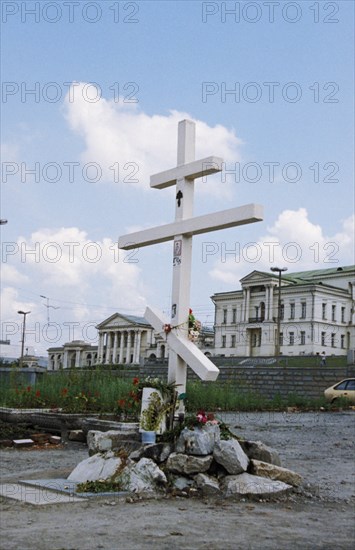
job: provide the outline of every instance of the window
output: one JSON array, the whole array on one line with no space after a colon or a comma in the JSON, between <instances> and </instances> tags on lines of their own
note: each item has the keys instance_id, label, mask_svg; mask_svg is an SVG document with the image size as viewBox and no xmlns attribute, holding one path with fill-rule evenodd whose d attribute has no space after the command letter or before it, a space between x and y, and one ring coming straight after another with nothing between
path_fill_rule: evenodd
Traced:
<instances>
[{"instance_id":1,"label":"window","mask_svg":"<svg viewBox=\"0 0 355 550\"><path fill-rule=\"evenodd\" d=\"M351 391L355 390L355 380L349 380L347 383L346 389L349 390L353 390Z\"/></svg>"},{"instance_id":2,"label":"window","mask_svg":"<svg viewBox=\"0 0 355 550\"><path fill-rule=\"evenodd\" d=\"M236 343L236 337L235 335L231 335L231 347L234 348Z\"/></svg>"},{"instance_id":3,"label":"window","mask_svg":"<svg viewBox=\"0 0 355 550\"><path fill-rule=\"evenodd\" d=\"M290 319L294 319L295 317L295 303L291 303L290 306Z\"/></svg>"},{"instance_id":4,"label":"window","mask_svg":"<svg viewBox=\"0 0 355 550\"><path fill-rule=\"evenodd\" d=\"M224 334L222 337L222 348L225 348L226 346L226 337Z\"/></svg>"},{"instance_id":5,"label":"window","mask_svg":"<svg viewBox=\"0 0 355 550\"><path fill-rule=\"evenodd\" d=\"M341 345L341 348L344 349L345 347L345 335L341 335L341 343L340 341Z\"/></svg>"},{"instance_id":6,"label":"window","mask_svg":"<svg viewBox=\"0 0 355 550\"><path fill-rule=\"evenodd\" d=\"M332 305L332 321L336 321L336 305Z\"/></svg>"},{"instance_id":7,"label":"window","mask_svg":"<svg viewBox=\"0 0 355 550\"><path fill-rule=\"evenodd\" d=\"M326 346L326 334L325 332L321 332L321 344L322 346Z\"/></svg>"},{"instance_id":8,"label":"window","mask_svg":"<svg viewBox=\"0 0 355 550\"><path fill-rule=\"evenodd\" d=\"M283 344L283 334L284 333L280 332L279 339L279 345L282 346Z\"/></svg>"},{"instance_id":9,"label":"window","mask_svg":"<svg viewBox=\"0 0 355 550\"><path fill-rule=\"evenodd\" d=\"M336 335L337 334L333 333L331 335L331 347L333 347L333 348L337 346L335 344L336 340Z\"/></svg>"},{"instance_id":10,"label":"window","mask_svg":"<svg viewBox=\"0 0 355 550\"><path fill-rule=\"evenodd\" d=\"M342 307L341 310L341 322L344 323L345 323L345 307Z\"/></svg>"},{"instance_id":11,"label":"window","mask_svg":"<svg viewBox=\"0 0 355 550\"><path fill-rule=\"evenodd\" d=\"M305 333L306 335L305 331L301 331L300 334L300 343L301 345L305 345Z\"/></svg>"},{"instance_id":12,"label":"window","mask_svg":"<svg viewBox=\"0 0 355 550\"><path fill-rule=\"evenodd\" d=\"M322 319L325 320L326 318L326 305L327 305L326 303L322 303Z\"/></svg>"},{"instance_id":13,"label":"window","mask_svg":"<svg viewBox=\"0 0 355 550\"><path fill-rule=\"evenodd\" d=\"M294 332L290 332L289 335L289 343L290 347L292 345L294 345Z\"/></svg>"},{"instance_id":14,"label":"window","mask_svg":"<svg viewBox=\"0 0 355 550\"><path fill-rule=\"evenodd\" d=\"M223 324L226 324L227 322L227 309L223 309Z\"/></svg>"},{"instance_id":15,"label":"window","mask_svg":"<svg viewBox=\"0 0 355 550\"><path fill-rule=\"evenodd\" d=\"M280 309L280 319L283 320L284 318L284 304L281 304Z\"/></svg>"},{"instance_id":16,"label":"window","mask_svg":"<svg viewBox=\"0 0 355 550\"><path fill-rule=\"evenodd\" d=\"M232 323L234 323L235 325L236 321L236 315L237 311L238 310L234 309L232 311Z\"/></svg>"},{"instance_id":17,"label":"window","mask_svg":"<svg viewBox=\"0 0 355 550\"><path fill-rule=\"evenodd\" d=\"M306 302L301 302L301 318L304 319L306 318Z\"/></svg>"}]
</instances>

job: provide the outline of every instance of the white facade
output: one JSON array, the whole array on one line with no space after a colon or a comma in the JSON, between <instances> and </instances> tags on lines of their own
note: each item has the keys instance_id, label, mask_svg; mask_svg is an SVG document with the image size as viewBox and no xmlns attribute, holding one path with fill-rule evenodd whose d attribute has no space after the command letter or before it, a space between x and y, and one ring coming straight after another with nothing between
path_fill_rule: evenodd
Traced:
<instances>
[{"instance_id":1,"label":"white facade","mask_svg":"<svg viewBox=\"0 0 355 550\"><path fill-rule=\"evenodd\" d=\"M63 368L77 368L86 367L98 364L139 364L145 359L164 361L168 359L169 350L165 339L165 335L157 333L144 317L133 316L116 313L97 326L99 341L97 346L91 345L83 341L73 341L65 344L61 347L48 348L48 370L57 370ZM207 355L213 354L213 347L214 335L212 330L203 329L196 345Z\"/></svg>"},{"instance_id":2,"label":"white facade","mask_svg":"<svg viewBox=\"0 0 355 550\"><path fill-rule=\"evenodd\" d=\"M354 313L355 283L355 271L354 266L296 273L284 273L281 279L281 313L280 336L280 353L284 355L322 354L331 355L346 355L348 350L355 348ZM242 290L215 294L212 298L215 305L215 355L234 356L275 356L275 345L277 330L278 308L278 274L254 271L241 280Z\"/></svg>"},{"instance_id":3,"label":"white facade","mask_svg":"<svg viewBox=\"0 0 355 550\"><path fill-rule=\"evenodd\" d=\"M98 325L97 328L99 333L98 356L98 364L140 364L140 359L146 357L153 353L157 357L162 358L166 357L167 350L162 338L155 337L153 328L144 318L116 313Z\"/></svg>"}]
</instances>

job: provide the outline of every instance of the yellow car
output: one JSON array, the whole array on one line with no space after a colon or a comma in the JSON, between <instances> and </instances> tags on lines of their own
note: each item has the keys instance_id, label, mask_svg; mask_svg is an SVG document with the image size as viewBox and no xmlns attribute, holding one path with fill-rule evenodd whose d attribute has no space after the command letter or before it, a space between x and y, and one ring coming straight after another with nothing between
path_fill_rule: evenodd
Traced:
<instances>
[{"instance_id":1,"label":"yellow car","mask_svg":"<svg viewBox=\"0 0 355 550\"><path fill-rule=\"evenodd\" d=\"M348 378L350 379L345 379L328 388L324 391L324 395L327 401L333 402L340 397L348 399L351 403L355 404L355 378Z\"/></svg>"}]
</instances>

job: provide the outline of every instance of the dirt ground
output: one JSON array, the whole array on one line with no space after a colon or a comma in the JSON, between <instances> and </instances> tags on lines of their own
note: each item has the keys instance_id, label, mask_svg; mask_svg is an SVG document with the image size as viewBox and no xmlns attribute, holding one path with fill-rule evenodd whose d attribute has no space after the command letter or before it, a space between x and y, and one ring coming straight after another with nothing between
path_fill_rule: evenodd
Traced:
<instances>
[{"instance_id":1,"label":"dirt ground","mask_svg":"<svg viewBox=\"0 0 355 550\"><path fill-rule=\"evenodd\" d=\"M227 413L223 417L237 434L247 439L260 440L279 451L283 465L298 472L304 477L306 487L301 491L273 501L262 499L237 501L175 498L129 502L125 498L104 497L63 504L35 506L0 497L1 505L1 550L97 550L136 550L148 548L155 550L189 549L230 550L259 550L330 549L349 550L355 547L355 411L325 413ZM82 443L71 444L64 448L39 451L4 449L0 452L1 482L8 482L26 478L66 477L78 462L87 457L87 449Z\"/></svg>"}]
</instances>

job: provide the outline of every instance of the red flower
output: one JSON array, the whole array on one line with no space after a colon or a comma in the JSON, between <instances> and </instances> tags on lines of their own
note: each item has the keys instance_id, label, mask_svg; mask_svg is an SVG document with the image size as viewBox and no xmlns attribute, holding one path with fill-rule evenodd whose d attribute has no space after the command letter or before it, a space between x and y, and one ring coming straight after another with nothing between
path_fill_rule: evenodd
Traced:
<instances>
[{"instance_id":1,"label":"red flower","mask_svg":"<svg viewBox=\"0 0 355 550\"><path fill-rule=\"evenodd\" d=\"M26 390L28 391L26 392L31 392L31 388L32 390L31 386L27 386Z\"/></svg>"},{"instance_id":2,"label":"red flower","mask_svg":"<svg viewBox=\"0 0 355 550\"><path fill-rule=\"evenodd\" d=\"M138 385L139 383L139 378L135 377L134 379L133 377L133 385Z\"/></svg>"},{"instance_id":3,"label":"red flower","mask_svg":"<svg viewBox=\"0 0 355 550\"><path fill-rule=\"evenodd\" d=\"M126 403L125 399L120 399L119 401L118 399L118 404L120 408L124 408L126 404Z\"/></svg>"},{"instance_id":4,"label":"red flower","mask_svg":"<svg viewBox=\"0 0 355 550\"><path fill-rule=\"evenodd\" d=\"M63 388L61 391L61 395L64 397L68 394L68 390L67 388Z\"/></svg>"},{"instance_id":5,"label":"red flower","mask_svg":"<svg viewBox=\"0 0 355 550\"><path fill-rule=\"evenodd\" d=\"M35 397L38 398L39 398L41 394L40 391L41 390L37 390L35 394Z\"/></svg>"}]
</instances>

